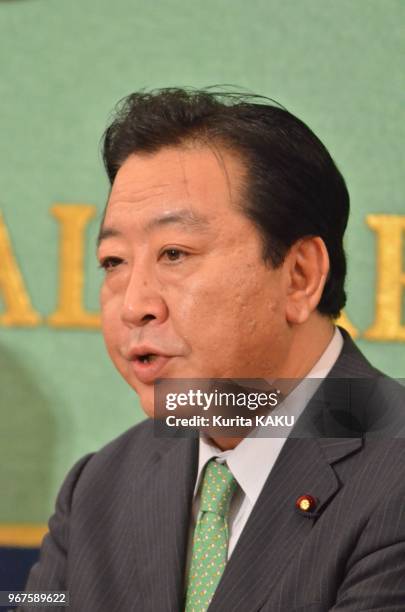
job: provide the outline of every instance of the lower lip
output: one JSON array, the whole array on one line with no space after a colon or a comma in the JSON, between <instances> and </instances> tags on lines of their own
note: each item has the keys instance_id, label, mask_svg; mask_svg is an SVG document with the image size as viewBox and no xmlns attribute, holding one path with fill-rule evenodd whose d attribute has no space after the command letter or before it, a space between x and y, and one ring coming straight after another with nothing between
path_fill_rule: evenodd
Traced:
<instances>
[{"instance_id":1,"label":"lower lip","mask_svg":"<svg viewBox=\"0 0 405 612\"><path fill-rule=\"evenodd\" d=\"M159 376L161 372L171 358L171 357L164 356L160 355L151 362L142 362L138 360L135 360L131 362L132 369L136 376L139 381L143 383L150 383L155 381Z\"/></svg>"}]
</instances>

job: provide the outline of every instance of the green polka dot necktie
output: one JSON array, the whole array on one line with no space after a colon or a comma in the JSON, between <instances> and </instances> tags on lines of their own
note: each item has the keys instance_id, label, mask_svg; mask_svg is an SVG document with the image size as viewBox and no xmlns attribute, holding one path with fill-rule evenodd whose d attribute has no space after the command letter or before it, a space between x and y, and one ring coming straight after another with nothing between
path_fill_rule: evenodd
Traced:
<instances>
[{"instance_id":1,"label":"green polka dot necktie","mask_svg":"<svg viewBox=\"0 0 405 612\"><path fill-rule=\"evenodd\" d=\"M235 491L237 483L226 465L210 460L206 466L202 483L200 509L194 534L192 557L188 581L185 612L203 612L207 610L226 565L228 542L228 532L227 517L232 496Z\"/></svg>"}]
</instances>

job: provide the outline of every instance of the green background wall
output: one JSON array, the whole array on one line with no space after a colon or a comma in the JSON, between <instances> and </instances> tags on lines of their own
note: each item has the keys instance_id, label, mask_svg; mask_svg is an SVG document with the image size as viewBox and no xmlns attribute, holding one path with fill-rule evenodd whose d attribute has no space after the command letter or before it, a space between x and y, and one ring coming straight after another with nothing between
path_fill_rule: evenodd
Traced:
<instances>
[{"instance_id":1,"label":"green background wall","mask_svg":"<svg viewBox=\"0 0 405 612\"><path fill-rule=\"evenodd\" d=\"M85 300L88 310L97 311L101 273L97 270L94 243L108 188L97 147L113 106L119 99L138 88L177 85L205 86L220 83L231 83L274 98L307 122L329 148L347 180L352 199L352 214L346 243L349 256L348 317L363 332L373 322L375 303L376 237L364 221L368 213L405 214L403 186L404 170L401 152L405 139L403 66L405 1L397 0L282 0L203 0L9 0L0 2L0 203L16 257L34 307L44 317L56 309L58 278L58 224L48 211L55 202L95 204L100 212L87 231ZM66 471L80 455L96 449L142 418L135 394L121 381L107 358L99 331L51 328L45 324L34 328L0 327L0 522L44 522L52 509L54 498ZM360 338L359 344L372 361L393 376L404 376L404 342L372 342Z\"/></svg>"}]
</instances>

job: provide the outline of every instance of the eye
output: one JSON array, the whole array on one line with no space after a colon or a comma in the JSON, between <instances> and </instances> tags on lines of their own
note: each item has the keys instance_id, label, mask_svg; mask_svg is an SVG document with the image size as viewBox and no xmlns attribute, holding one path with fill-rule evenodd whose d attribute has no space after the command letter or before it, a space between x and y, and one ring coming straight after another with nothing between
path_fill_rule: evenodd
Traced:
<instances>
[{"instance_id":1,"label":"eye","mask_svg":"<svg viewBox=\"0 0 405 612\"><path fill-rule=\"evenodd\" d=\"M117 267L117 266L123 262L122 258L109 256L104 258L100 261L99 267L103 269L107 272L111 271L112 269Z\"/></svg>"},{"instance_id":2,"label":"eye","mask_svg":"<svg viewBox=\"0 0 405 612\"><path fill-rule=\"evenodd\" d=\"M186 252L180 249L174 248L168 248L164 250L163 250L160 256L171 262L176 262L184 258L187 254Z\"/></svg>"}]
</instances>

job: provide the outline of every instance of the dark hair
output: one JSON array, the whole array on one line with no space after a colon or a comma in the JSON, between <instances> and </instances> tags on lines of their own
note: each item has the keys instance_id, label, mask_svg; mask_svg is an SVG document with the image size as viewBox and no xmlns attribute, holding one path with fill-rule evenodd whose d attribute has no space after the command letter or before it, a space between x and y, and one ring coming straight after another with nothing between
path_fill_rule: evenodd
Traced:
<instances>
[{"instance_id":1,"label":"dark hair","mask_svg":"<svg viewBox=\"0 0 405 612\"><path fill-rule=\"evenodd\" d=\"M119 103L114 119L104 134L103 158L108 176L112 184L119 169L129 155L139 152L156 152L166 146L180 146L193 141L230 148L241 156L247 167L247 192L243 202L243 210L257 227L264 241L264 259L276 267L280 265L289 249L298 239L307 236L320 236L325 242L330 260L330 271L318 308L322 314L337 317L346 302L344 287L346 263L343 247L343 237L349 213L349 195L343 178L324 145L304 123L285 109L274 105L273 101L261 96L202 90L167 88L148 92L133 93Z\"/></svg>"}]
</instances>

